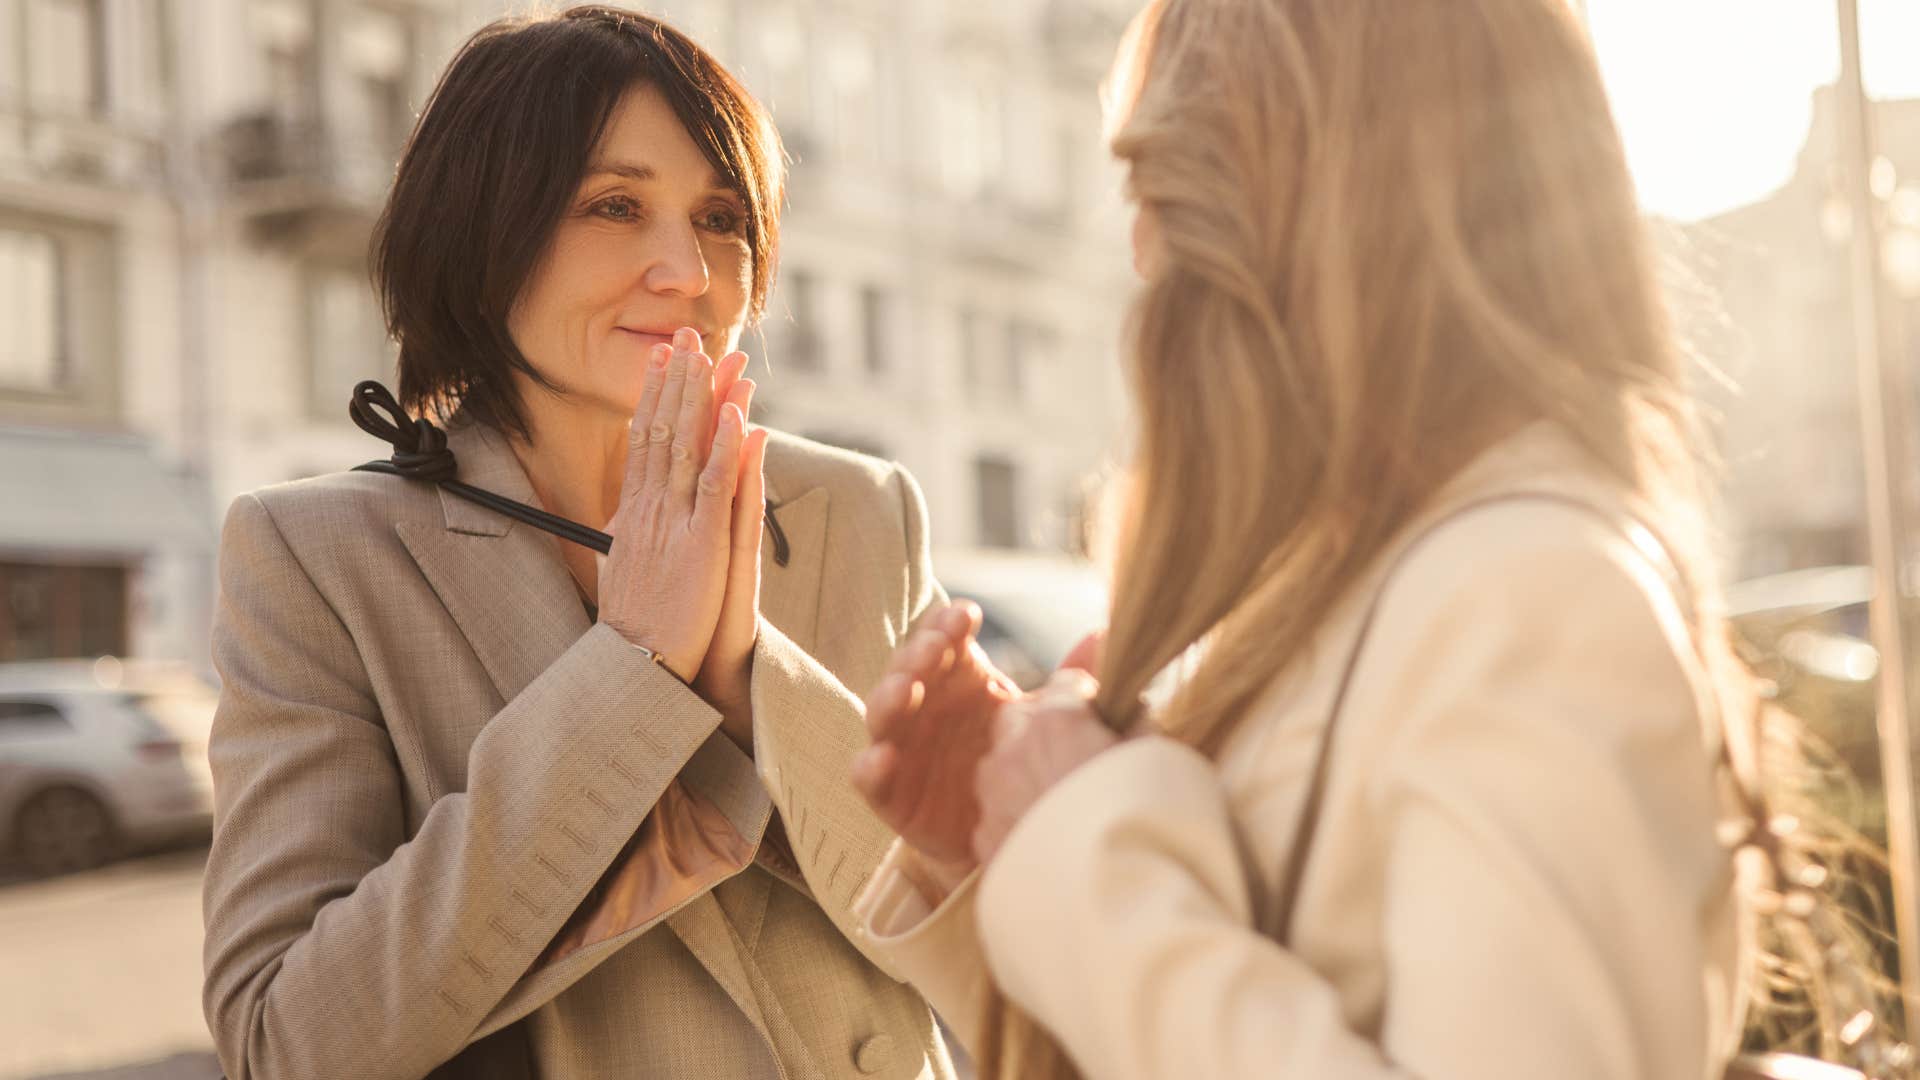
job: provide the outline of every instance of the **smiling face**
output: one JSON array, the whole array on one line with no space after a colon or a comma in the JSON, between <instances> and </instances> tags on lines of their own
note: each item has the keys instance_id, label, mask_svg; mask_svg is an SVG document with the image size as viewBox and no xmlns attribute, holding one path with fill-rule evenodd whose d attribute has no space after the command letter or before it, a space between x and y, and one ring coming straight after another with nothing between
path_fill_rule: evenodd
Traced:
<instances>
[{"instance_id":1,"label":"smiling face","mask_svg":"<svg viewBox=\"0 0 1920 1080\"><path fill-rule=\"evenodd\" d=\"M573 406L630 415L638 403L649 350L684 326L700 331L706 354L717 359L736 347L751 305L754 272L746 206L712 166L658 90L644 84L626 93L612 114L570 204L513 309L507 326L519 351L540 374L569 394ZM521 386L523 401L534 396Z\"/></svg>"}]
</instances>

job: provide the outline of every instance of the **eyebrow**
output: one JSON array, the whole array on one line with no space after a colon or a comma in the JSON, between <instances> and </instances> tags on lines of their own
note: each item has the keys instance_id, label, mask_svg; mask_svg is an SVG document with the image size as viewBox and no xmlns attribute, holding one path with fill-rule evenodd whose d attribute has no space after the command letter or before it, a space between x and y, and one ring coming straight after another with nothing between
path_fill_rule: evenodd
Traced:
<instances>
[{"instance_id":1,"label":"eyebrow","mask_svg":"<svg viewBox=\"0 0 1920 1080\"><path fill-rule=\"evenodd\" d=\"M652 167L644 164L622 161L596 161L590 165L588 176L615 175L639 182L649 182L658 179L658 175ZM717 172L710 172L708 176L708 186L715 191L732 192L732 187L724 181Z\"/></svg>"}]
</instances>

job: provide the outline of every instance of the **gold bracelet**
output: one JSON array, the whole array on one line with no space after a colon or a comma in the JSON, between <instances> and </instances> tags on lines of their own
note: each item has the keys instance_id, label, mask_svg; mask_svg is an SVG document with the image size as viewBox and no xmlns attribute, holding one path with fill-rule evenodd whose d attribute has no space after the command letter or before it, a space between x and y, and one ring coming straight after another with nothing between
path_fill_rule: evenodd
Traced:
<instances>
[{"instance_id":1,"label":"gold bracelet","mask_svg":"<svg viewBox=\"0 0 1920 1080\"><path fill-rule=\"evenodd\" d=\"M632 646L681 684L690 688L690 683L671 668L662 654L646 646L632 642Z\"/></svg>"}]
</instances>

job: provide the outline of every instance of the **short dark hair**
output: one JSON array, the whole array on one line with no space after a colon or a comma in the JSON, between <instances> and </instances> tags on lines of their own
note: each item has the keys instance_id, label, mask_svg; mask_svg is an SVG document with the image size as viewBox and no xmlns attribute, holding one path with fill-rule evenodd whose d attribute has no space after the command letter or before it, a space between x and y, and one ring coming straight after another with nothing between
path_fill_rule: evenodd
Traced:
<instances>
[{"instance_id":1,"label":"short dark hair","mask_svg":"<svg viewBox=\"0 0 1920 1080\"><path fill-rule=\"evenodd\" d=\"M770 116L737 79L695 41L657 18L601 5L585 5L551 16L501 19L481 29L462 46L435 87L401 156L394 185L372 237L371 271L389 332L399 344L399 400L410 411L445 416L456 406L478 421L527 438L530 431L510 373L517 371L551 388L518 350L508 329L508 315L562 219L619 100L631 89L644 84L658 89L716 171L745 203L753 275L749 320L763 316L776 265L786 158Z\"/></svg>"}]
</instances>

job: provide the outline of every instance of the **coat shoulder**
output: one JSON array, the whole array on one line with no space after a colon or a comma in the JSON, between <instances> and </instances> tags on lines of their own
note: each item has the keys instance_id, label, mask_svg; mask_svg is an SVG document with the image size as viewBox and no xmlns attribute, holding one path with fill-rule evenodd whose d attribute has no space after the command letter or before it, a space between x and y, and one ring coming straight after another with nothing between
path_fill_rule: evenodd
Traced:
<instances>
[{"instance_id":1,"label":"coat shoulder","mask_svg":"<svg viewBox=\"0 0 1920 1080\"><path fill-rule=\"evenodd\" d=\"M354 577L370 565L402 555L397 527L406 524L439 525L445 522L437 490L426 483L375 473L345 471L257 488L236 498L229 508L223 533L223 549L229 552L257 548L268 531L275 535L269 546L285 548L316 581Z\"/></svg>"},{"instance_id":2,"label":"coat shoulder","mask_svg":"<svg viewBox=\"0 0 1920 1080\"><path fill-rule=\"evenodd\" d=\"M902 513L902 484L917 489L905 468L894 462L774 430L769 436L766 460L766 474L771 494L781 501L795 499L819 487L828 491L837 515L844 510L887 515L897 519Z\"/></svg>"},{"instance_id":3,"label":"coat shoulder","mask_svg":"<svg viewBox=\"0 0 1920 1080\"><path fill-rule=\"evenodd\" d=\"M240 497L257 501L284 533L303 533L313 529L337 529L359 525L386 527L404 521L439 516L438 489L427 483L371 472L342 471L258 488Z\"/></svg>"}]
</instances>

